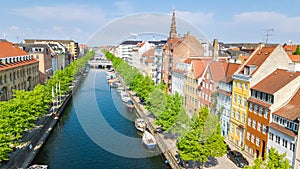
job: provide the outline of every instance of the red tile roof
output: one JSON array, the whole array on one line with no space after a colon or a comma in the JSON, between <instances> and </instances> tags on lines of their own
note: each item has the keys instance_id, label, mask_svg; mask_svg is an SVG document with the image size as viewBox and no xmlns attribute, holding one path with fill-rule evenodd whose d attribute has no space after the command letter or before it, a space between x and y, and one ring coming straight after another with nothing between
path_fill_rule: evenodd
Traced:
<instances>
[{"instance_id":1,"label":"red tile roof","mask_svg":"<svg viewBox=\"0 0 300 169\"><path fill-rule=\"evenodd\" d=\"M285 51L289 51L294 52L296 51L297 45L284 45L283 47Z\"/></svg>"},{"instance_id":2,"label":"red tile roof","mask_svg":"<svg viewBox=\"0 0 300 169\"><path fill-rule=\"evenodd\" d=\"M24 56L29 54L18 47L19 46L12 44L14 43L8 42L0 42L0 58L3 58L15 56Z\"/></svg>"},{"instance_id":3,"label":"red tile roof","mask_svg":"<svg viewBox=\"0 0 300 169\"><path fill-rule=\"evenodd\" d=\"M213 81L217 83L223 78L224 78L226 69L228 63L224 62L219 62L211 61L209 64L209 70L212 76Z\"/></svg>"},{"instance_id":4,"label":"red tile roof","mask_svg":"<svg viewBox=\"0 0 300 169\"><path fill-rule=\"evenodd\" d=\"M270 123L268 126L285 134L291 137L295 137L296 136L294 132L288 129L286 129L286 128L275 123Z\"/></svg>"},{"instance_id":5,"label":"red tile roof","mask_svg":"<svg viewBox=\"0 0 300 169\"><path fill-rule=\"evenodd\" d=\"M238 69L241 65L236 63L228 63L226 68L224 78L220 80L226 83L228 83L232 81L233 80L232 76Z\"/></svg>"},{"instance_id":6,"label":"red tile roof","mask_svg":"<svg viewBox=\"0 0 300 169\"><path fill-rule=\"evenodd\" d=\"M143 57L147 57L154 56L154 49L150 49L148 50L144 53L142 55Z\"/></svg>"},{"instance_id":7,"label":"red tile roof","mask_svg":"<svg viewBox=\"0 0 300 169\"><path fill-rule=\"evenodd\" d=\"M260 91L265 93L272 94L273 94L289 83L295 79L300 76L300 72L291 72L286 70L280 69L276 69L275 71L270 74L265 78L259 82L259 83L252 87L252 89ZM271 84L273 85L270 85Z\"/></svg>"},{"instance_id":8,"label":"red tile roof","mask_svg":"<svg viewBox=\"0 0 300 169\"><path fill-rule=\"evenodd\" d=\"M20 61L15 63L9 64L0 64L0 71L14 68L18 67L32 64L40 62L36 59L31 59L33 60Z\"/></svg>"},{"instance_id":9,"label":"red tile roof","mask_svg":"<svg viewBox=\"0 0 300 169\"><path fill-rule=\"evenodd\" d=\"M279 116L283 117L292 121L297 120L295 119L300 118L300 89L298 89L298 90L289 102L285 105L273 113Z\"/></svg>"},{"instance_id":10,"label":"red tile roof","mask_svg":"<svg viewBox=\"0 0 300 169\"><path fill-rule=\"evenodd\" d=\"M248 66L253 65L257 66L255 70L253 71L251 75L253 75L256 71L264 62L272 53L278 45L276 46L271 46L263 47L255 52L255 53L252 54L249 59L248 58L245 64L246 65Z\"/></svg>"},{"instance_id":11,"label":"red tile roof","mask_svg":"<svg viewBox=\"0 0 300 169\"><path fill-rule=\"evenodd\" d=\"M300 62L300 55L296 55L288 54L289 58L294 62Z\"/></svg>"},{"instance_id":12,"label":"red tile roof","mask_svg":"<svg viewBox=\"0 0 300 169\"><path fill-rule=\"evenodd\" d=\"M193 60L192 60L194 67L194 74L196 78L199 78L203 74L206 67L208 63L209 62L205 60L195 59Z\"/></svg>"}]
</instances>

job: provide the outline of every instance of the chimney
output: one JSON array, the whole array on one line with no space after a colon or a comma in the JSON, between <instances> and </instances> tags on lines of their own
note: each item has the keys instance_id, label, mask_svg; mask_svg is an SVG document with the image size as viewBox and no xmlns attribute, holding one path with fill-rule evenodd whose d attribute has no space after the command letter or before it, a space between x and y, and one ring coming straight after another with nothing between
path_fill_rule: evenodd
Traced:
<instances>
[{"instance_id":1,"label":"chimney","mask_svg":"<svg viewBox=\"0 0 300 169\"><path fill-rule=\"evenodd\" d=\"M214 39L213 42L213 60L217 60L218 56L219 48L219 44L217 39Z\"/></svg>"}]
</instances>

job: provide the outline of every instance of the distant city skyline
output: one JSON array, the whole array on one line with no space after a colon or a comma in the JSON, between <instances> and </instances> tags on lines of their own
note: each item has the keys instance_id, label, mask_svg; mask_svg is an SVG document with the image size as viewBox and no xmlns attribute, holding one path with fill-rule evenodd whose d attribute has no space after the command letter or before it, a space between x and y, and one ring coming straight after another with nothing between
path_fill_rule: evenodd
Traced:
<instances>
[{"instance_id":1,"label":"distant city skyline","mask_svg":"<svg viewBox=\"0 0 300 169\"><path fill-rule=\"evenodd\" d=\"M296 0L283 1L275 0L257 0L238 2L233 0L223 1L211 0L213 1L199 1L195 0L187 1L172 0L164 1L155 0L151 1L124 0L118 1L77 0L69 1L65 0L55 1L45 0L41 1L31 0L14 2L10 1L4 1L0 7L1 18L0 29L0 39L6 38L8 40L14 42L19 42L26 38L49 39L72 39L81 43L87 43L94 33L108 24L120 18L141 13L158 13L170 15L174 7L176 12L176 17L194 25L200 31L211 41L216 38L221 42L229 43L238 42L248 42L252 43L265 42L268 34L268 43L278 43L282 44L291 41L294 43L300 43L300 14L297 9L300 5L300 1ZM157 22L157 27L163 23ZM149 20L145 20L145 23L152 22ZM164 33L170 31L164 29Z\"/></svg>"}]
</instances>

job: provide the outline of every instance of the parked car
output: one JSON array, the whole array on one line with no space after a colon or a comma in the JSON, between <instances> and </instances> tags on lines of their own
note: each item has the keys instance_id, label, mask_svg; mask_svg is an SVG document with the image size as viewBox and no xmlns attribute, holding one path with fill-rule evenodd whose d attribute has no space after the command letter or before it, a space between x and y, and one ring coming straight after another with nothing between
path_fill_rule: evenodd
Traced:
<instances>
[{"instance_id":1,"label":"parked car","mask_svg":"<svg viewBox=\"0 0 300 169\"><path fill-rule=\"evenodd\" d=\"M234 162L238 167L243 168L245 167L243 166L249 165L249 163L243 155L239 152L234 150L230 150L229 152L228 150L227 156L230 160Z\"/></svg>"}]
</instances>

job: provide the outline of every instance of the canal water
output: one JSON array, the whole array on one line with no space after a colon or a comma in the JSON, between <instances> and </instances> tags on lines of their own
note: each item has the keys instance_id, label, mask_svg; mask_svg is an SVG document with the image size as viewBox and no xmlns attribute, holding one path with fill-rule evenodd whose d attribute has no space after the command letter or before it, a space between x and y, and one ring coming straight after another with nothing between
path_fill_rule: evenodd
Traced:
<instances>
[{"instance_id":1,"label":"canal water","mask_svg":"<svg viewBox=\"0 0 300 169\"><path fill-rule=\"evenodd\" d=\"M150 151L143 146L141 138L141 134L137 132L134 126L134 119L136 119L135 110L128 110L121 100L116 90L109 87L107 83L106 74L103 70L91 69L74 95L72 99L66 107L55 128L31 164L45 164L51 169L75 169L80 168L87 169L111 169L131 169L135 168L146 169L153 169L170 168L166 164L164 158L158 149Z\"/></svg>"}]
</instances>

